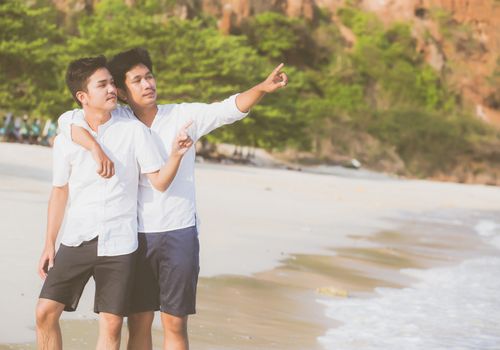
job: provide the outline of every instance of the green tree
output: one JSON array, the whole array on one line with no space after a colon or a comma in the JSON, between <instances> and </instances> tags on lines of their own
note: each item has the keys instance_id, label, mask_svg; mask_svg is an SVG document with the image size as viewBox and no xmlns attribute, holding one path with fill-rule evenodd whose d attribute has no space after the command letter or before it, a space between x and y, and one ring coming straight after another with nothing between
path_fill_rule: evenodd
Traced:
<instances>
[{"instance_id":1,"label":"green tree","mask_svg":"<svg viewBox=\"0 0 500 350\"><path fill-rule=\"evenodd\" d=\"M299 66L313 66L317 64L316 53L319 49L313 40L311 28L303 19L294 18L290 18L279 13L271 12L264 12L253 17L248 20L243 27L243 33L248 37L250 45L257 49L258 53L275 61L284 61Z\"/></svg>"},{"instance_id":2,"label":"green tree","mask_svg":"<svg viewBox=\"0 0 500 350\"><path fill-rule=\"evenodd\" d=\"M101 54L110 57L118 52L139 46L145 46L148 42L148 38L155 33L159 19L153 16L147 16L141 12L136 8L127 6L122 0L104 0L96 5L92 14L82 16L78 22L78 34L71 37L68 41L68 54L63 58L67 61L78 58L82 56L93 56Z\"/></svg>"},{"instance_id":3,"label":"green tree","mask_svg":"<svg viewBox=\"0 0 500 350\"><path fill-rule=\"evenodd\" d=\"M23 112L52 116L60 112L65 99L60 95L64 85L61 72L62 68L59 57L63 47L64 40L62 34L56 27L56 20L53 9L48 7L31 7L19 0L0 3L0 60L0 108L18 113Z\"/></svg>"},{"instance_id":4,"label":"green tree","mask_svg":"<svg viewBox=\"0 0 500 350\"><path fill-rule=\"evenodd\" d=\"M423 107L429 110L436 110L450 106L449 99L454 97L444 87L443 81L432 68L425 63L424 57L416 51L416 40L412 37L410 25L403 23L397 23L386 29L382 25L378 19L372 14L365 13L353 8L344 8L339 11L340 17L344 24L350 27L357 36L357 40L351 56L356 70L364 77L367 90L374 94L373 99L377 101L377 108L390 108L408 106Z\"/></svg>"}]
</instances>

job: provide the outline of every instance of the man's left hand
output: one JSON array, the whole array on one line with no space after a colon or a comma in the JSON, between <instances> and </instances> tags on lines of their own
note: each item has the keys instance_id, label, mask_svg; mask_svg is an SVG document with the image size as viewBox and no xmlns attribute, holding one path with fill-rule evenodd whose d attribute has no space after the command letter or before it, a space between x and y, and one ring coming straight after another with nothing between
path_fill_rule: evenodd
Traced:
<instances>
[{"instance_id":1,"label":"man's left hand","mask_svg":"<svg viewBox=\"0 0 500 350\"><path fill-rule=\"evenodd\" d=\"M181 129L177 135L175 140L174 141L172 149L172 155L175 156L183 156L189 149L193 144L193 141L189 135L188 131L189 127L193 124L193 121L190 121L184 125Z\"/></svg>"},{"instance_id":2,"label":"man's left hand","mask_svg":"<svg viewBox=\"0 0 500 350\"><path fill-rule=\"evenodd\" d=\"M286 86L288 82L288 78L286 74L280 70L284 67L284 63L280 63L265 80L260 84L260 88L267 93L271 93L277 90Z\"/></svg>"}]
</instances>

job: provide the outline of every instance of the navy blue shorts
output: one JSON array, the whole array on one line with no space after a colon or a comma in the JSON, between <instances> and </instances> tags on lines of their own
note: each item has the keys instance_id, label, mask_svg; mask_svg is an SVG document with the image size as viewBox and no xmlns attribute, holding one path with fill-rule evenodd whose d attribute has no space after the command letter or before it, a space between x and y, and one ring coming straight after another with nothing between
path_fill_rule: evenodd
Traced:
<instances>
[{"instance_id":1,"label":"navy blue shorts","mask_svg":"<svg viewBox=\"0 0 500 350\"><path fill-rule=\"evenodd\" d=\"M196 226L158 233L138 233L139 247L137 251L137 260L135 281L132 294L131 313L159 310L174 316L182 317L196 312L196 293L199 270L199 241Z\"/></svg>"}]
</instances>

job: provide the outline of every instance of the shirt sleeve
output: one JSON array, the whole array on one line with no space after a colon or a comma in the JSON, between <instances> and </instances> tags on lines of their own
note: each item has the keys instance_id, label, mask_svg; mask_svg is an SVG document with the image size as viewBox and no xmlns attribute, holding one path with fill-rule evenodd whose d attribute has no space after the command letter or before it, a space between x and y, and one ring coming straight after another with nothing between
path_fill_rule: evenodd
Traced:
<instances>
[{"instance_id":1,"label":"shirt sleeve","mask_svg":"<svg viewBox=\"0 0 500 350\"><path fill-rule=\"evenodd\" d=\"M160 169L164 162L158 149L154 141L150 130L140 122L136 122L136 127L135 150L136 158L140 168L140 172L144 174L158 171Z\"/></svg>"},{"instance_id":2,"label":"shirt sleeve","mask_svg":"<svg viewBox=\"0 0 500 350\"><path fill-rule=\"evenodd\" d=\"M71 173L71 166L69 161L64 151L65 147L64 144L64 140L62 139L63 135L57 135L54 141L53 150L53 174L52 185L56 187L61 187L67 184Z\"/></svg>"},{"instance_id":3,"label":"shirt sleeve","mask_svg":"<svg viewBox=\"0 0 500 350\"><path fill-rule=\"evenodd\" d=\"M79 109L68 111L62 114L58 119L58 133L64 135L68 140L72 140L71 135L71 125L75 125L80 126L88 130L88 125L85 120L83 110Z\"/></svg>"},{"instance_id":4,"label":"shirt sleeve","mask_svg":"<svg viewBox=\"0 0 500 350\"><path fill-rule=\"evenodd\" d=\"M247 113L241 112L236 105L237 93L222 101L209 104L201 103L183 103L179 105L179 109L180 117L187 122L191 120L194 122L191 128L191 136L195 141L219 127L242 119L249 114Z\"/></svg>"}]
</instances>

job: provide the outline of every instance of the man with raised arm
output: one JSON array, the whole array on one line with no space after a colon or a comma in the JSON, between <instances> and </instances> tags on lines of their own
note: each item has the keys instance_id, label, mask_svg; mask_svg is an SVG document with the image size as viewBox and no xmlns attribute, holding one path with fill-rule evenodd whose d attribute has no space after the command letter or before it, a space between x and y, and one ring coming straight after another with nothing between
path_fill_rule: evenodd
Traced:
<instances>
[{"instance_id":1,"label":"man with raised arm","mask_svg":"<svg viewBox=\"0 0 500 350\"><path fill-rule=\"evenodd\" d=\"M69 65L66 76L66 82L74 98L83 109L83 114L94 139L114 162L116 172L112 178L105 179L96 174L96 166L89 152L60 135L56 138L53 150L53 186L49 202L45 246L37 269L44 282L36 309L36 328L38 348L48 350L62 349L62 338L59 321L63 310L72 311L76 309L83 290L90 277L94 277L96 290L93 310L99 314L99 333L97 349L119 349L121 329L123 316L128 314L136 261L137 237L137 198L139 174L144 174L158 193L166 191L174 177L183 156L193 143L186 133L189 124L184 127L173 141L171 157L165 165L148 129L141 123L135 120L116 117L111 114L117 103L117 94L113 79L107 68L107 62L103 56L76 60ZM55 256L55 244L69 202L68 210L60 247Z\"/></svg>"},{"instance_id":2,"label":"man with raised arm","mask_svg":"<svg viewBox=\"0 0 500 350\"><path fill-rule=\"evenodd\" d=\"M137 265L138 277L134 284L131 311L128 321L130 335L128 350L152 349L151 327L156 309L160 311L164 334L164 349L182 350L189 349L187 331L188 314L195 314L196 291L199 269L199 246L196 213L194 171L195 151L192 147L187 152L169 189L164 193L157 192L145 178L141 176L138 200L139 244ZM110 69L117 85L119 98L128 105L116 108L122 116L137 119L150 128L163 156L168 157L172 154L171 141L177 129L188 119L193 120L195 125L190 129L191 138L195 141L222 125L229 124L244 118L252 107L265 95L286 86L288 79L285 73L281 72L282 63L265 80L245 92L232 96L221 102L209 104L199 103L190 103L158 105L153 65L147 51L140 47L117 54L110 62ZM92 152L100 167L103 177L112 175L111 165L105 154L83 129L81 113L69 113L62 116L59 121L63 133Z\"/></svg>"}]
</instances>

